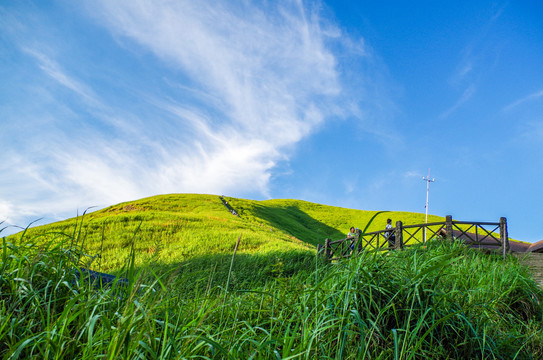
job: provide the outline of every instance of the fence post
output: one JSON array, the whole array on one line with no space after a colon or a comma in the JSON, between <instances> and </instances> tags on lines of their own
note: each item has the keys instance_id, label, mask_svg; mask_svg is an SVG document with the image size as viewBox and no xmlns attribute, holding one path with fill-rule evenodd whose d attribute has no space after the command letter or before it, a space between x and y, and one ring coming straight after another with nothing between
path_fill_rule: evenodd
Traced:
<instances>
[{"instance_id":1,"label":"fence post","mask_svg":"<svg viewBox=\"0 0 543 360\"><path fill-rule=\"evenodd\" d=\"M355 254L355 255L360 251L358 251L360 243L359 244L360 238L360 232L357 228L357 231L355 231L354 242L352 245L352 250L351 254Z\"/></svg>"},{"instance_id":2,"label":"fence post","mask_svg":"<svg viewBox=\"0 0 543 360\"><path fill-rule=\"evenodd\" d=\"M330 251L331 253L330 242L331 240L328 238L326 238L325 241L325 249L324 253L325 255L325 259L326 263L329 263L330 261Z\"/></svg>"},{"instance_id":3,"label":"fence post","mask_svg":"<svg viewBox=\"0 0 543 360\"><path fill-rule=\"evenodd\" d=\"M403 225L401 221L397 221L396 223L395 234L395 242L394 246L396 250L403 248Z\"/></svg>"},{"instance_id":4,"label":"fence post","mask_svg":"<svg viewBox=\"0 0 543 360\"><path fill-rule=\"evenodd\" d=\"M453 234L452 216L451 215L447 215L446 218L445 230L447 239L451 241L454 239Z\"/></svg>"},{"instance_id":5,"label":"fence post","mask_svg":"<svg viewBox=\"0 0 543 360\"><path fill-rule=\"evenodd\" d=\"M502 244L501 248L504 260L506 259L506 255L510 250L509 240L508 237L507 222L505 217L501 217L500 220L499 224L500 232L500 239Z\"/></svg>"}]
</instances>

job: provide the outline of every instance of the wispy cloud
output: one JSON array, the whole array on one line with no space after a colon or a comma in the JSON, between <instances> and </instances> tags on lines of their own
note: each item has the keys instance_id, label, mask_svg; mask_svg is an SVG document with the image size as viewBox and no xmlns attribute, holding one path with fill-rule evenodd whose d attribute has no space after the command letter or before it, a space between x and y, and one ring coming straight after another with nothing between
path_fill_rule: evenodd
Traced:
<instances>
[{"instance_id":1,"label":"wispy cloud","mask_svg":"<svg viewBox=\"0 0 543 360\"><path fill-rule=\"evenodd\" d=\"M540 121L534 121L523 123L521 127L521 131L520 136L515 139L515 141L520 142L524 145L528 144L529 146L535 145L538 151L542 150L540 145L543 140L543 121L539 120Z\"/></svg>"},{"instance_id":2,"label":"wispy cloud","mask_svg":"<svg viewBox=\"0 0 543 360\"><path fill-rule=\"evenodd\" d=\"M412 178L414 177L421 178L423 177L419 171L410 170L410 171L405 172L403 175L404 178Z\"/></svg>"},{"instance_id":3,"label":"wispy cloud","mask_svg":"<svg viewBox=\"0 0 543 360\"><path fill-rule=\"evenodd\" d=\"M337 79L334 56L326 46L327 32L323 30L316 14L309 13L300 3L293 6L263 9L250 5L242 5L234 9L227 7L225 3L161 2L150 3L104 1L101 16L114 33L122 35L140 44L175 67L185 72L192 79L192 88L204 91L222 100L222 108L216 109L232 123L254 136L272 138L274 143L280 145L296 141L321 120L322 106L316 111L306 111L316 106L315 96L338 95L340 88Z\"/></svg>"},{"instance_id":4,"label":"wispy cloud","mask_svg":"<svg viewBox=\"0 0 543 360\"><path fill-rule=\"evenodd\" d=\"M452 78L452 83L460 83L467 80L473 81L473 78L478 78L478 72L488 66L488 59L489 48L487 43L489 35L496 23L502 15L507 5L507 3L500 5L496 5L490 9L490 13L487 20L476 33L469 43L461 50L461 59L458 65L457 69Z\"/></svg>"},{"instance_id":5,"label":"wispy cloud","mask_svg":"<svg viewBox=\"0 0 543 360\"><path fill-rule=\"evenodd\" d=\"M541 90L536 92L517 100L508 105L503 108L503 111L509 111L518 106L527 102L536 101L542 97L543 97L543 90Z\"/></svg>"},{"instance_id":6,"label":"wispy cloud","mask_svg":"<svg viewBox=\"0 0 543 360\"><path fill-rule=\"evenodd\" d=\"M440 118L444 119L448 117L459 108L469 100L474 94L476 90L475 85L472 84L467 88L464 91L461 96L454 105L445 111L441 114L440 113Z\"/></svg>"},{"instance_id":7,"label":"wispy cloud","mask_svg":"<svg viewBox=\"0 0 543 360\"><path fill-rule=\"evenodd\" d=\"M14 162L2 164L1 168L11 175L0 182L16 181L19 185L4 188L15 189L17 194L0 193L0 219L15 219L13 214L42 214L45 208L49 212L73 211L77 207L108 204L161 193L176 192L194 192L269 195L269 184L276 164L288 160L290 151L300 140L314 132L331 116L363 118L354 90L344 86L338 62L367 57L363 40L353 40L321 15L322 9L298 1L266 4L190 1L109 1L89 2L87 8L96 23L109 31L117 45L113 51L124 53L125 59L153 57L159 78L140 80L138 89L123 89L126 73L115 68L103 69L112 75L108 86L127 91L129 96L119 101L123 92L113 93L73 66L90 66L80 54L81 65L63 55L77 49L58 41L35 46L41 42L40 30L25 33L32 39L24 42L19 34L16 42L22 51L53 84L33 83L43 96L32 109L21 108L21 114L10 114L14 122L16 115L27 120L27 127L34 128L33 140L45 133L38 151L29 151L30 140L21 136L19 148L10 152ZM65 97L58 89L69 89L84 106ZM37 123L38 118L55 118L55 124ZM125 63L115 63L112 58L108 66L123 68Z\"/></svg>"},{"instance_id":8,"label":"wispy cloud","mask_svg":"<svg viewBox=\"0 0 543 360\"><path fill-rule=\"evenodd\" d=\"M169 78L169 83L220 101L199 97L207 110L203 112L179 98L155 102L155 106L165 111L180 125L176 131L191 133L190 144L178 152L166 148L157 169L165 189L177 189L181 191L228 192L240 189L267 194L271 171L278 162L285 159L285 150L315 130L333 110L331 103L342 91L336 66L338 61L326 43L336 40L342 34L339 30L322 19L316 9L308 8L300 2L277 5L258 6L248 3L233 6L224 2L207 3L203 2L116 2L102 1L96 18L124 42L134 42L151 52L174 69L180 69L190 80L182 82ZM359 46L352 51L359 52Z\"/></svg>"},{"instance_id":9,"label":"wispy cloud","mask_svg":"<svg viewBox=\"0 0 543 360\"><path fill-rule=\"evenodd\" d=\"M23 48L24 52L30 55L38 61L40 69L44 71L51 78L60 84L76 93L93 106L97 106L98 104L95 96L90 88L67 74L66 72L62 70L58 63L43 53L42 53L35 49L27 48Z\"/></svg>"},{"instance_id":10,"label":"wispy cloud","mask_svg":"<svg viewBox=\"0 0 543 360\"><path fill-rule=\"evenodd\" d=\"M502 15L507 5L506 3L491 9L487 21L483 24L479 30L460 52L460 59L458 64L449 81L455 88L464 89L457 102L439 116L442 118L446 118L470 100L475 93L479 83L482 74L491 70L497 61L499 51L496 49L502 45L492 44L489 40L490 34L496 23Z\"/></svg>"}]
</instances>

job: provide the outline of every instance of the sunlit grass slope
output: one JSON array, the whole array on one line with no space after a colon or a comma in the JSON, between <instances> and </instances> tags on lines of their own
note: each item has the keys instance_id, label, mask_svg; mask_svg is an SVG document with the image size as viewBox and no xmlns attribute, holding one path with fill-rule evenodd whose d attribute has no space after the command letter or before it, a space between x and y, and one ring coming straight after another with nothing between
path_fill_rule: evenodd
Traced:
<instances>
[{"instance_id":1,"label":"sunlit grass slope","mask_svg":"<svg viewBox=\"0 0 543 360\"><path fill-rule=\"evenodd\" d=\"M231 215L217 195L163 195L120 204L76 218L32 229L3 239L0 248L0 358L19 359L41 358L108 359L126 358L159 359L199 358L216 359L541 359L543 354L542 315L542 290L532 279L528 269L514 257L504 258L467 248L458 242L432 240L400 251L364 252L353 259L329 264L315 254L315 245L325 238L342 238L351 224L362 228L376 212L346 209L293 200L256 201L225 198L240 216ZM409 224L423 222L423 214L387 212L379 214L367 231L381 229L387 217ZM87 277L81 266L120 275L112 284L101 286ZM241 233L242 239L238 253L233 257L234 244ZM429 221L442 220L432 216Z\"/></svg>"},{"instance_id":2,"label":"sunlit grass slope","mask_svg":"<svg viewBox=\"0 0 543 360\"><path fill-rule=\"evenodd\" d=\"M238 237L242 236L239 254L266 254L280 252L315 252L316 245L324 242L324 238L339 239L344 237L350 226L363 228L376 212L349 209L323 205L297 200L276 200L258 201L224 197L240 216L232 215L217 195L181 194L170 194L151 197L119 204L64 221L30 229L26 239L41 242L76 239L85 252L91 256L99 254L90 267L104 271L115 271L125 263L133 243L138 266L150 261L159 265L174 264L200 257L231 254ZM401 220L406 224L424 223L424 214L401 212L386 212L378 215L370 226L369 231L383 229L389 216L394 221ZM443 221L441 217L430 216L428 221Z\"/></svg>"}]
</instances>

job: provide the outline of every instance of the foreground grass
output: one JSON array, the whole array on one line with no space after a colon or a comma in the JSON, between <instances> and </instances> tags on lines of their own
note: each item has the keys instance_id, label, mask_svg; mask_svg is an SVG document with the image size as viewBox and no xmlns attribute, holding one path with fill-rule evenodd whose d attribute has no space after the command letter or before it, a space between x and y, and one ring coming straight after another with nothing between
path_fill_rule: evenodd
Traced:
<instances>
[{"instance_id":1,"label":"foreground grass","mask_svg":"<svg viewBox=\"0 0 543 360\"><path fill-rule=\"evenodd\" d=\"M323 264L313 253L301 252L259 258L213 258L180 267L138 266L135 262L137 247L133 241L120 273L128 278L128 284L101 287L77 276L77 268L88 259L73 242L32 245L22 240L17 246L4 240L1 249L0 279L0 357L8 359L26 358L137 359L223 358L240 359L363 359L532 358L543 358L543 335L541 330L542 292L514 257L505 261L454 244L429 242L427 249L418 246L399 252L365 253L356 259L331 265Z\"/></svg>"}]
</instances>

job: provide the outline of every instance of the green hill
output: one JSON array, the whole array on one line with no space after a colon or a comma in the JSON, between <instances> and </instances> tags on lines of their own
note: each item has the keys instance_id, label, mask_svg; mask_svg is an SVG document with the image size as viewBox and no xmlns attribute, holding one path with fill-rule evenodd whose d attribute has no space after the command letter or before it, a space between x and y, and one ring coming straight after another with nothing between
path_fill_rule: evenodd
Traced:
<instances>
[{"instance_id":1,"label":"green hill","mask_svg":"<svg viewBox=\"0 0 543 360\"><path fill-rule=\"evenodd\" d=\"M504 258L471 249L457 242L432 241L407 248L403 251L363 252L353 259L329 264L315 256L315 245L327 238L342 238L351 224L362 228L376 212L340 208L293 200L256 201L230 198L225 199L239 216L234 216L217 195L164 195L123 203L76 218L35 228L3 239L0 254L0 357L8 359L36 358L113 359L121 358L164 359L196 358L219 359L473 359L541 359L543 355L543 292L533 280L528 268L515 257ZM387 217L410 224L423 222L424 214L388 212L379 214L368 230L381 229ZM121 277L106 285L93 280L81 267L116 273ZM238 253L233 257L233 246L241 233L242 239Z\"/></svg>"},{"instance_id":2,"label":"green hill","mask_svg":"<svg viewBox=\"0 0 543 360\"><path fill-rule=\"evenodd\" d=\"M237 239L241 235L240 254L266 254L278 252L314 252L318 243L322 244L325 238L338 239L343 238L351 226L363 228L376 212L350 209L323 205L297 200L275 200L257 201L227 197L223 198L240 216L233 216L217 195L179 194L152 196L151 197L115 205L71 219L29 229L25 237L30 242L71 241L75 238L85 253L91 256L101 254L100 258L94 261L90 268L99 268L103 271L116 271L125 263L133 243L136 254L136 264L140 265L150 261L158 265L174 264L204 256L217 255L231 255ZM385 226L387 216L395 220L401 220L406 224L424 223L424 214L401 212L386 212L378 215L368 230L380 230ZM442 217L430 216L428 221L443 221Z\"/></svg>"}]
</instances>

